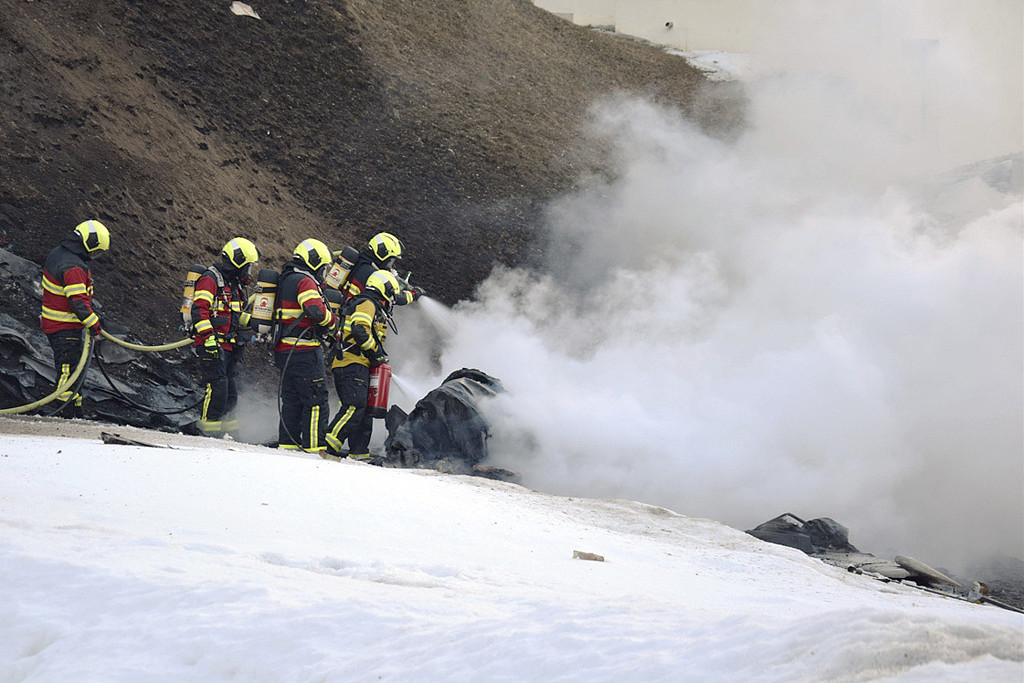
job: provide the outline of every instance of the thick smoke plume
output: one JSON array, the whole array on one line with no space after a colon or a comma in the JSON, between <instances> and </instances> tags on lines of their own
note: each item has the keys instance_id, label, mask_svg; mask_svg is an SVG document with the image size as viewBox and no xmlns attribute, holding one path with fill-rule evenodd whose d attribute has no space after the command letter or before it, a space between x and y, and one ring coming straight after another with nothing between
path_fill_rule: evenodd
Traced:
<instances>
[{"instance_id":1,"label":"thick smoke plume","mask_svg":"<svg viewBox=\"0 0 1024 683\"><path fill-rule=\"evenodd\" d=\"M616 172L549 206L550 266L544 270L497 269L474 298L449 313L430 303L413 315L445 320L432 333L437 344L423 344L429 326L410 319L393 353L399 376L424 391L453 369L473 366L500 378L509 392L487 406L496 426L491 444L494 463L520 471L526 486L559 494L634 499L747 528L787 511L806 518L830 516L852 528L852 543L874 553L899 552L949 566L998 552L1024 558L1024 391L1020 129L992 129L1003 119L1006 92L985 90L992 80L955 36L926 41L928 22L887 13L899 3L867 4L845 14L829 2L827 16L785 16L772 34L785 49L764 48L762 76L750 80L751 124L740 140L728 144L708 138L676 112L628 98L596 106L590 126L610 148ZM1007 158L946 174L956 166L1003 155ZM440 362L414 352L426 346L437 348Z\"/></svg>"}]
</instances>

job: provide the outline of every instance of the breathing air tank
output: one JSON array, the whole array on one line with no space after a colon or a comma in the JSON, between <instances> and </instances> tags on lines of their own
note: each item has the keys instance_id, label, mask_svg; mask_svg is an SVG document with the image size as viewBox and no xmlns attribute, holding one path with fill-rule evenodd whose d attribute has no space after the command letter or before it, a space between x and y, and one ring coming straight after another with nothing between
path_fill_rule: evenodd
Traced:
<instances>
[{"instance_id":1,"label":"breathing air tank","mask_svg":"<svg viewBox=\"0 0 1024 683\"><path fill-rule=\"evenodd\" d=\"M279 275L277 271L270 269L261 269L258 276L253 297L253 304L251 313L252 325L259 335L268 335L273 329L275 304Z\"/></svg>"},{"instance_id":2,"label":"breathing air tank","mask_svg":"<svg viewBox=\"0 0 1024 683\"><path fill-rule=\"evenodd\" d=\"M201 276L205 272L206 268L202 265L194 264L189 267L184 283L182 300L180 310L185 328L190 329L192 325L191 310L195 292L195 283Z\"/></svg>"},{"instance_id":3,"label":"breathing air tank","mask_svg":"<svg viewBox=\"0 0 1024 683\"><path fill-rule=\"evenodd\" d=\"M345 283L351 270L359 256L359 251L349 245L338 252L334 252L334 260L330 269L324 279L324 283L331 288L338 289Z\"/></svg>"},{"instance_id":4,"label":"breathing air tank","mask_svg":"<svg viewBox=\"0 0 1024 683\"><path fill-rule=\"evenodd\" d=\"M323 290L324 298L328 306L334 315L340 317L342 304L344 303L344 295L336 289L327 288Z\"/></svg>"}]
</instances>

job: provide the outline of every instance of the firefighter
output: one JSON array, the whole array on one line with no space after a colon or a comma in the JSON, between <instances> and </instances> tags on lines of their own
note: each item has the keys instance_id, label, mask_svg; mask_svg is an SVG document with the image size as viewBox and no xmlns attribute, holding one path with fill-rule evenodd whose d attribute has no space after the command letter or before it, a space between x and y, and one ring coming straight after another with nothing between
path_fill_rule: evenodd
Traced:
<instances>
[{"instance_id":1,"label":"firefighter","mask_svg":"<svg viewBox=\"0 0 1024 683\"><path fill-rule=\"evenodd\" d=\"M242 310L248 298L247 288L252 282L251 269L260 256L255 244L246 238L236 237L226 243L221 252L221 262L208 267L196 282L191 316L195 338L193 349L199 359L201 380L206 386L200 419L193 425L185 428L193 433L196 426L203 435L218 436L237 432L237 421L232 414L238 401L237 382L238 366L244 352L245 330L249 323L249 314Z\"/></svg>"},{"instance_id":2,"label":"firefighter","mask_svg":"<svg viewBox=\"0 0 1024 683\"><path fill-rule=\"evenodd\" d=\"M92 277L88 263L90 259L109 249L110 237L108 229L98 220L87 220L76 226L72 234L51 251L45 260L42 279L43 297L40 323L53 352L54 366L59 376L58 386L67 380L82 354L83 346L83 332L86 328L97 337L101 331L101 324L92 299L94 291ZM75 385L59 395L59 400L66 403L59 413L61 417L84 417L81 395L78 390L83 381L84 375Z\"/></svg>"},{"instance_id":3,"label":"firefighter","mask_svg":"<svg viewBox=\"0 0 1024 683\"><path fill-rule=\"evenodd\" d=\"M306 239L295 248L292 259L282 270L277 289L277 340L275 346L274 362L281 372L281 411L279 427L279 449L299 449L322 455L325 447L323 439L329 416L328 397L322 339L333 333L337 320L324 297L322 286L324 276L332 261L332 254L324 243L315 239Z\"/></svg>"},{"instance_id":4,"label":"firefighter","mask_svg":"<svg viewBox=\"0 0 1024 683\"><path fill-rule=\"evenodd\" d=\"M401 242L393 235L389 233L383 232L374 235L360 253L353 266L344 286L346 299L350 299L362 291L369 277L377 271L382 270L394 272L396 261L401 258L403 250ZM404 287L397 292L394 298L394 304L405 305L417 300L423 293L422 288L411 287Z\"/></svg>"},{"instance_id":5,"label":"firefighter","mask_svg":"<svg viewBox=\"0 0 1024 683\"><path fill-rule=\"evenodd\" d=\"M339 411L331 423L326 438L329 453L340 456L343 444L347 439L349 448L348 458L365 461L370 459L369 444L372 434L373 419L367 410L370 368L387 361L383 345L386 335L390 309L400 291L401 285L395 276L387 270L377 270L366 279L365 288L345 305L347 312L340 333L340 343L343 350L332 362L331 369L340 404Z\"/></svg>"}]
</instances>

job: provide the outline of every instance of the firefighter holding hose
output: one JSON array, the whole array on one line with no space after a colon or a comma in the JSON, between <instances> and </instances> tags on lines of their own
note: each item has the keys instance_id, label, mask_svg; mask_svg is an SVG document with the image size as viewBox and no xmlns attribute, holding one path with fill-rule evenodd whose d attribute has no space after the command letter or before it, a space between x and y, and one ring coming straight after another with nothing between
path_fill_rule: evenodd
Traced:
<instances>
[{"instance_id":1,"label":"firefighter holding hose","mask_svg":"<svg viewBox=\"0 0 1024 683\"><path fill-rule=\"evenodd\" d=\"M327 302L322 287L323 279L332 262L332 253L324 243L315 239L306 239L295 248L292 259L282 270L277 289L276 318L277 331L273 362L281 371L279 440L278 447L284 449L300 449L310 453L322 454L325 447L323 439L329 416L328 394L322 338L331 334L336 327L337 319Z\"/></svg>"},{"instance_id":2,"label":"firefighter holding hose","mask_svg":"<svg viewBox=\"0 0 1024 683\"><path fill-rule=\"evenodd\" d=\"M221 261L208 267L197 280L191 310L192 328L195 334L194 351L199 359L201 380L206 385L200 419L185 428L185 432L198 432L208 436L219 436L237 432L238 424L232 414L238 402L237 378L238 366L244 351L243 329L249 326L249 313L242 311L247 299L247 287L252 283L251 270L260 255L254 243L246 238L236 237L226 243L221 252Z\"/></svg>"},{"instance_id":3,"label":"firefighter holding hose","mask_svg":"<svg viewBox=\"0 0 1024 683\"><path fill-rule=\"evenodd\" d=\"M54 365L59 375L58 387L69 378L72 366L76 364L82 354L83 344L83 330L87 329L97 337L101 331L100 319L94 309L92 276L88 263L90 259L109 250L110 238L108 229L98 220L87 220L76 226L74 232L49 253L44 263L42 280L43 296L40 323L53 352ZM81 384L81 378L76 385L57 397L65 404L59 415L66 418L84 417L81 395L78 390Z\"/></svg>"},{"instance_id":4,"label":"firefighter holding hose","mask_svg":"<svg viewBox=\"0 0 1024 683\"><path fill-rule=\"evenodd\" d=\"M346 313L340 337L341 351L332 362L332 373L340 404L338 413L330 424L326 439L329 453L336 456L341 455L343 442L348 441L350 459L366 461L370 460L369 443L372 435L373 417L367 409L370 384L371 368L384 364L387 359L383 346L387 331L390 309L401 289L400 283L390 271L379 269L367 278L361 291L345 304Z\"/></svg>"}]
</instances>

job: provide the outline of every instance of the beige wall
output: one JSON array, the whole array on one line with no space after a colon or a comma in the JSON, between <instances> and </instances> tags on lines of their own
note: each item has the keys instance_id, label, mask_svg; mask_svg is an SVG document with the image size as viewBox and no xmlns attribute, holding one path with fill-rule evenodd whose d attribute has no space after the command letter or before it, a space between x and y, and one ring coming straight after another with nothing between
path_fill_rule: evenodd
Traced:
<instances>
[{"instance_id":1,"label":"beige wall","mask_svg":"<svg viewBox=\"0 0 1024 683\"><path fill-rule=\"evenodd\" d=\"M615 23L616 6L618 3L614 0L535 0L534 4L550 12L567 19L581 26L613 27Z\"/></svg>"},{"instance_id":2,"label":"beige wall","mask_svg":"<svg viewBox=\"0 0 1024 683\"><path fill-rule=\"evenodd\" d=\"M714 50L745 52L754 38L762 8L775 0L533 0L537 6L583 26L609 26L618 32L684 50Z\"/></svg>"},{"instance_id":3,"label":"beige wall","mask_svg":"<svg viewBox=\"0 0 1024 683\"><path fill-rule=\"evenodd\" d=\"M732 52L752 52L759 41L759 29L764 22L787 5L810 5L815 0L534 0L534 5L565 17L582 26L612 26L618 32L683 50L712 50ZM1024 24L1024 4L1019 0L903 0L910 9L926 8L933 19L933 31L949 34L965 31L975 37L982 37L996 51L1021 57L1021 35Z\"/></svg>"},{"instance_id":4,"label":"beige wall","mask_svg":"<svg viewBox=\"0 0 1024 683\"><path fill-rule=\"evenodd\" d=\"M641 0L637 2L618 2L615 17L616 32L639 37L686 51L701 50L714 50L730 52L748 52L756 39L758 28L762 20L762 12L772 4L772 0Z\"/></svg>"},{"instance_id":5,"label":"beige wall","mask_svg":"<svg viewBox=\"0 0 1024 683\"><path fill-rule=\"evenodd\" d=\"M748 54L772 68L829 68L815 62L823 53L811 45L792 45L805 40L807 29L799 24L805 20L827 26L841 20L861 31L853 37L839 36L870 63L874 36L901 32L902 50L889 55L888 69L920 70L921 98L935 109L943 104L928 93L945 85L932 79L948 77L972 82L977 92L977 103L988 111L976 120L991 129L994 150L1018 151L1024 148L1024 4L1021 0L886 0L880 5L864 2L830 2L815 0L534 0L535 4L584 26L610 26L618 32L684 51L706 50ZM830 39L812 33L809 41ZM962 65L963 73L955 73L957 65ZM786 57L797 60L786 65Z\"/></svg>"}]
</instances>

